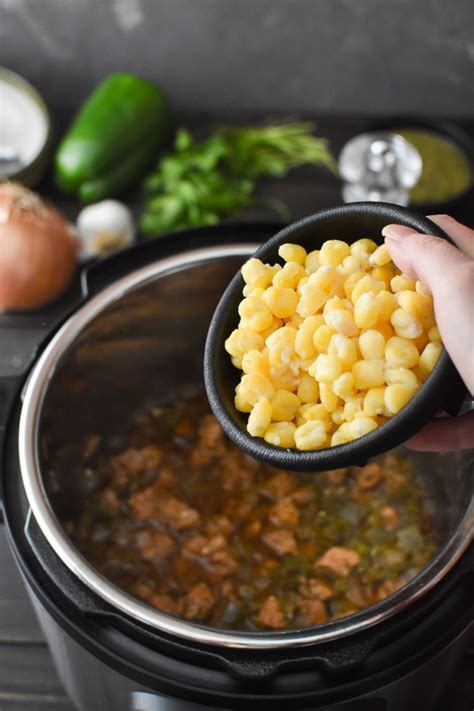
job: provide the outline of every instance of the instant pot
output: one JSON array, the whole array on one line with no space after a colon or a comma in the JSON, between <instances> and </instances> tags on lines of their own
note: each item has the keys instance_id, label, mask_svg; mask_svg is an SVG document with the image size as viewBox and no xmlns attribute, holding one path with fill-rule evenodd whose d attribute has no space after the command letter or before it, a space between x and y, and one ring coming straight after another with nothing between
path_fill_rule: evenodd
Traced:
<instances>
[{"instance_id":1,"label":"instant pot","mask_svg":"<svg viewBox=\"0 0 474 711\"><path fill-rule=\"evenodd\" d=\"M83 270L81 284L69 293L70 312L58 319L54 308L41 315L6 318L2 331L6 349L14 334L25 334L24 354L12 355L0 379L0 399L3 403L2 499L11 545L64 685L80 711L138 711L202 709L322 709L329 711L402 711L434 709L440 693L474 634L474 564L473 527L474 451L445 454L409 453L428 490L440 548L430 564L400 590L360 613L312 628L277 632L245 633L211 628L171 617L122 592L93 568L72 544L60 522L65 511L87 499L87 483L81 473L79 454L85 436L93 432L105 435L118 431L130 411L151 398L169 397L202 383L202 355L210 318L224 289L240 265L279 226L243 224L200 229L144 243ZM48 468L48 453L44 446L44 432L55 446L69 446L78 456L78 466L60 475Z\"/></svg>"}]
</instances>

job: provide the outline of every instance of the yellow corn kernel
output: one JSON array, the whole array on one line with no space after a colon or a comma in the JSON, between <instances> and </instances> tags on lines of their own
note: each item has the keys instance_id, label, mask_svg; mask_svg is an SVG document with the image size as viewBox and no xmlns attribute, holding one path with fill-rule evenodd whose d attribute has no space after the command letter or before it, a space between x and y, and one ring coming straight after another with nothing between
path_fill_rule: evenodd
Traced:
<instances>
[{"instance_id":1,"label":"yellow corn kernel","mask_svg":"<svg viewBox=\"0 0 474 711\"><path fill-rule=\"evenodd\" d=\"M279 256L286 262L295 262L298 264L303 265L305 262L307 254L305 249L302 246L290 243L285 243L280 246L278 250Z\"/></svg>"},{"instance_id":2,"label":"yellow corn kernel","mask_svg":"<svg viewBox=\"0 0 474 711\"><path fill-rule=\"evenodd\" d=\"M428 343L421 354L419 360L419 365L422 372L427 375L432 372L440 356L443 349L442 343L434 342L432 343Z\"/></svg>"},{"instance_id":3,"label":"yellow corn kernel","mask_svg":"<svg viewBox=\"0 0 474 711\"><path fill-rule=\"evenodd\" d=\"M262 351L255 349L242 354L242 370L247 374L254 372L256 372L269 378L269 371L268 352L266 348Z\"/></svg>"},{"instance_id":4,"label":"yellow corn kernel","mask_svg":"<svg viewBox=\"0 0 474 711\"><path fill-rule=\"evenodd\" d=\"M351 438L349 434L343 432L340 428L334 432L331 437L330 443L332 447L338 446L350 442Z\"/></svg>"},{"instance_id":5,"label":"yellow corn kernel","mask_svg":"<svg viewBox=\"0 0 474 711\"><path fill-rule=\"evenodd\" d=\"M300 399L293 393L284 389L278 389L271 401L272 411L272 419L275 421L290 421L294 419L297 411L301 404Z\"/></svg>"},{"instance_id":6,"label":"yellow corn kernel","mask_svg":"<svg viewBox=\"0 0 474 711\"><path fill-rule=\"evenodd\" d=\"M395 414L399 412L413 396L416 391L417 390L400 383L396 383L387 386L385 390L385 404L387 409L391 414Z\"/></svg>"},{"instance_id":7,"label":"yellow corn kernel","mask_svg":"<svg viewBox=\"0 0 474 711\"><path fill-rule=\"evenodd\" d=\"M398 302L400 307L405 311L416 317L421 323L424 328L428 329L435 325L434 320L433 302L431 296L427 296L416 292L416 291L405 290L398 294Z\"/></svg>"},{"instance_id":8,"label":"yellow corn kernel","mask_svg":"<svg viewBox=\"0 0 474 711\"><path fill-rule=\"evenodd\" d=\"M260 373L249 373L242 376L239 388L243 397L253 406L261 399L266 399L271 401L275 393L275 389L270 380Z\"/></svg>"},{"instance_id":9,"label":"yellow corn kernel","mask_svg":"<svg viewBox=\"0 0 474 711\"><path fill-rule=\"evenodd\" d=\"M396 334L402 338L415 339L419 337L422 333L423 329L422 325L418 319L410 313L409 313L402 308L398 308L392 313L390 321L394 328Z\"/></svg>"},{"instance_id":10,"label":"yellow corn kernel","mask_svg":"<svg viewBox=\"0 0 474 711\"><path fill-rule=\"evenodd\" d=\"M271 423L266 430L263 436L266 442L275 446L287 448L294 447L295 443L294 435L297 427L291 422L277 422L275 423Z\"/></svg>"},{"instance_id":11,"label":"yellow corn kernel","mask_svg":"<svg viewBox=\"0 0 474 711\"><path fill-rule=\"evenodd\" d=\"M260 297L252 295L245 298L240 302L238 310L239 314L244 321L247 327L256 331L262 331L270 327L273 321L273 316L270 310Z\"/></svg>"},{"instance_id":12,"label":"yellow corn kernel","mask_svg":"<svg viewBox=\"0 0 474 711\"><path fill-rule=\"evenodd\" d=\"M413 371L407 368L401 367L393 368L395 367L386 367L385 372L385 381L387 385L400 384L404 385L404 386L413 390L417 388L419 384L418 378Z\"/></svg>"},{"instance_id":13,"label":"yellow corn kernel","mask_svg":"<svg viewBox=\"0 0 474 711\"><path fill-rule=\"evenodd\" d=\"M421 295L431 297L431 293L427 286L422 283L421 281L417 280L415 284L415 291Z\"/></svg>"},{"instance_id":14,"label":"yellow corn kernel","mask_svg":"<svg viewBox=\"0 0 474 711\"><path fill-rule=\"evenodd\" d=\"M247 426L247 430L252 436L259 437L263 436L271 421L272 417L272 406L268 400L262 399L253 407L248 419Z\"/></svg>"},{"instance_id":15,"label":"yellow corn kernel","mask_svg":"<svg viewBox=\"0 0 474 711\"><path fill-rule=\"evenodd\" d=\"M358 328L369 328L377 323L379 318L380 310L379 304L374 294L370 292L364 292L359 297L355 303L354 310L354 319Z\"/></svg>"},{"instance_id":16,"label":"yellow corn kernel","mask_svg":"<svg viewBox=\"0 0 474 711\"><path fill-rule=\"evenodd\" d=\"M352 301L352 293L355 287L362 278L367 275L362 271L356 271L352 273L345 279L343 288L345 293L346 297Z\"/></svg>"},{"instance_id":17,"label":"yellow corn kernel","mask_svg":"<svg viewBox=\"0 0 474 711\"><path fill-rule=\"evenodd\" d=\"M313 364L309 369L309 373L319 382L333 383L343 372L343 365L341 360L335 354L324 354L322 353L318 355Z\"/></svg>"},{"instance_id":18,"label":"yellow corn kernel","mask_svg":"<svg viewBox=\"0 0 474 711\"><path fill-rule=\"evenodd\" d=\"M380 387L370 388L367 392L364 398L363 409L364 412L371 417L380 416L385 414L385 387L381 386Z\"/></svg>"},{"instance_id":19,"label":"yellow corn kernel","mask_svg":"<svg viewBox=\"0 0 474 711\"><path fill-rule=\"evenodd\" d=\"M318 449L326 445L328 439L325 426L323 422L316 420L311 420L301 425L295 430L294 437L296 446L299 450L308 451Z\"/></svg>"},{"instance_id":20,"label":"yellow corn kernel","mask_svg":"<svg viewBox=\"0 0 474 711\"><path fill-rule=\"evenodd\" d=\"M331 415L331 419L334 424L338 426L340 426L345 420L343 407L338 407Z\"/></svg>"},{"instance_id":21,"label":"yellow corn kernel","mask_svg":"<svg viewBox=\"0 0 474 711\"><path fill-rule=\"evenodd\" d=\"M265 290L263 296L263 300L274 316L281 318L287 318L291 317L295 310L298 302L298 296L295 290L291 288L287 288L272 286Z\"/></svg>"},{"instance_id":22,"label":"yellow corn kernel","mask_svg":"<svg viewBox=\"0 0 474 711\"><path fill-rule=\"evenodd\" d=\"M231 361L235 368L242 369L242 357L240 356L231 356Z\"/></svg>"},{"instance_id":23,"label":"yellow corn kernel","mask_svg":"<svg viewBox=\"0 0 474 711\"><path fill-rule=\"evenodd\" d=\"M328 294L320 287L308 281L300 288L300 298L296 306L296 312L304 318L309 317L317 313L321 309L328 297Z\"/></svg>"},{"instance_id":24,"label":"yellow corn kernel","mask_svg":"<svg viewBox=\"0 0 474 711\"><path fill-rule=\"evenodd\" d=\"M389 366L400 368L411 368L417 365L419 358L419 354L417 349L413 342L404 338L394 336L387 341L385 349L385 358Z\"/></svg>"},{"instance_id":25,"label":"yellow corn kernel","mask_svg":"<svg viewBox=\"0 0 474 711\"><path fill-rule=\"evenodd\" d=\"M374 252L373 251L369 258L369 263L373 265L380 266L384 266L388 264L392 261L391 257L385 244L382 244L376 248Z\"/></svg>"},{"instance_id":26,"label":"yellow corn kernel","mask_svg":"<svg viewBox=\"0 0 474 711\"><path fill-rule=\"evenodd\" d=\"M439 330L437 326L434 326L428 330L428 337L431 342L442 342L441 336Z\"/></svg>"},{"instance_id":27,"label":"yellow corn kernel","mask_svg":"<svg viewBox=\"0 0 474 711\"><path fill-rule=\"evenodd\" d=\"M269 328L266 329L260 332L261 335L265 342L270 335L271 335L276 331L281 328L284 324L282 320L276 317L273 317L273 320Z\"/></svg>"},{"instance_id":28,"label":"yellow corn kernel","mask_svg":"<svg viewBox=\"0 0 474 711\"><path fill-rule=\"evenodd\" d=\"M269 355L270 361L280 360L283 364L288 364L295 353L296 329L289 326L283 326L270 335L266 340L265 343L269 350Z\"/></svg>"},{"instance_id":29,"label":"yellow corn kernel","mask_svg":"<svg viewBox=\"0 0 474 711\"><path fill-rule=\"evenodd\" d=\"M330 383L321 382L319 385L319 392L321 403L326 409L330 413L334 412L341 404L339 397L334 393L331 387Z\"/></svg>"},{"instance_id":30,"label":"yellow corn kernel","mask_svg":"<svg viewBox=\"0 0 474 711\"><path fill-rule=\"evenodd\" d=\"M376 387L381 386L385 384L384 364L384 359L368 359L357 361L352 367L352 372L354 380L354 385L357 390L367 390Z\"/></svg>"},{"instance_id":31,"label":"yellow corn kernel","mask_svg":"<svg viewBox=\"0 0 474 711\"><path fill-rule=\"evenodd\" d=\"M353 304L355 305L360 296L365 293L370 293L374 295L378 294L380 291L384 290L385 286L384 282L376 279L367 274L357 281L357 282L353 289L350 297Z\"/></svg>"},{"instance_id":32,"label":"yellow corn kernel","mask_svg":"<svg viewBox=\"0 0 474 711\"><path fill-rule=\"evenodd\" d=\"M248 394L244 388L243 390L240 384L236 388L234 402L235 406L238 411L246 413L250 413L252 409L253 405L247 398Z\"/></svg>"},{"instance_id":33,"label":"yellow corn kernel","mask_svg":"<svg viewBox=\"0 0 474 711\"><path fill-rule=\"evenodd\" d=\"M314 250L307 254L305 262L305 269L308 275L314 273L320 267L319 254L319 250Z\"/></svg>"},{"instance_id":34,"label":"yellow corn kernel","mask_svg":"<svg viewBox=\"0 0 474 711\"><path fill-rule=\"evenodd\" d=\"M288 390L292 392L296 391L299 378L299 366L294 362L287 364L283 363L278 359L270 363L270 379L275 389L281 389Z\"/></svg>"},{"instance_id":35,"label":"yellow corn kernel","mask_svg":"<svg viewBox=\"0 0 474 711\"><path fill-rule=\"evenodd\" d=\"M324 291L329 292L334 283L341 281L341 276L333 265L326 264L319 267L318 270L311 274L308 280L308 283L318 287Z\"/></svg>"},{"instance_id":36,"label":"yellow corn kernel","mask_svg":"<svg viewBox=\"0 0 474 711\"><path fill-rule=\"evenodd\" d=\"M338 377L333 383L333 390L336 395L344 400L345 400L351 397L355 394L354 389L354 381L353 376L351 372L345 372Z\"/></svg>"},{"instance_id":37,"label":"yellow corn kernel","mask_svg":"<svg viewBox=\"0 0 474 711\"><path fill-rule=\"evenodd\" d=\"M345 370L350 370L358 358L356 345L354 341L347 337L341 334L332 335L327 348L328 353L337 355L342 362Z\"/></svg>"},{"instance_id":38,"label":"yellow corn kernel","mask_svg":"<svg viewBox=\"0 0 474 711\"><path fill-rule=\"evenodd\" d=\"M353 336L358 334L359 330L354 320L354 314L350 311L346 309L331 309L325 316L326 324L336 332L345 336Z\"/></svg>"},{"instance_id":39,"label":"yellow corn kernel","mask_svg":"<svg viewBox=\"0 0 474 711\"><path fill-rule=\"evenodd\" d=\"M390 292L386 290L381 290L376 296L377 301L379 305L379 320L383 322L389 321L392 314L398 307L398 303L396 297Z\"/></svg>"},{"instance_id":40,"label":"yellow corn kernel","mask_svg":"<svg viewBox=\"0 0 474 711\"><path fill-rule=\"evenodd\" d=\"M362 357L367 360L384 358L385 348L385 339L379 330L369 329L364 331L360 334L358 344Z\"/></svg>"},{"instance_id":41,"label":"yellow corn kernel","mask_svg":"<svg viewBox=\"0 0 474 711\"><path fill-rule=\"evenodd\" d=\"M299 380L297 391L297 395L302 403L317 403L319 396L319 386L315 379L307 373L302 373Z\"/></svg>"},{"instance_id":42,"label":"yellow corn kernel","mask_svg":"<svg viewBox=\"0 0 474 711\"><path fill-rule=\"evenodd\" d=\"M355 418L356 414L362 412L363 408L364 400L364 395L361 394L350 398L346 401L343 407L344 417L346 422L350 422Z\"/></svg>"},{"instance_id":43,"label":"yellow corn kernel","mask_svg":"<svg viewBox=\"0 0 474 711\"><path fill-rule=\"evenodd\" d=\"M241 270L242 276L246 284L252 288L261 288L265 289L271 283L273 276L273 268L266 264L263 264L258 258L251 258L242 266Z\"/></svg>"},{"instance_id":44,"label":"yellow corn kernel","mask_svg":"<svg viewBox=\"0 0 474 711\"><path fill-rule=\"evenodd\" d=\"M246 353L253 350L260 350L264 344L263 337L255 331L248 329L235 329L225 341L225 350L232 356L240 358Z\"/></svg>"},{"instance_id":45,"label":"yellow corn kernel","mask_svg":"<svg viewBox=\"0 0 474 711\"><path fill-rule=\"evenodd\" d=\"M356 439L365 435L376 429L378 425L376 421L372 418L366 415L362 415L353 419L349 424L349 431L352 438Z\"/></svg>"},{"instance_id":46,"label":"yellow corn kernel","mask_svg":"<svg viewBox=\"0 0 474 711\"><path fill-rule=\"evenodd\" d=\"M350 247L351 254L359 258L363 258L367 259L377 248L376 244L373 240L366 238L362 238L353 243Z\"/></svg>"},{"instance_id":47,"label":"yellow corn kernel","mask_svg":"<svg viewBox=\"0 0 474 711\"><path fill-rule=\"evenodd\" d=\"M316 352L313 342L313 335L312 331L308 328L301 328L297 332L295 342L295 350L298 355L303 359L315 358Z\"/></svg>"},{"instance_id":48,"label":"yellow corn kernel","mask_svg":"<svg viewBox=\"0 0 474 711\"><path fill-rule=\"evenodd\" d=\"M318 327L325 324L324 318L322 314L318 314L304 318L301 328L308 330L313 334Z\"/></svg>"},{"instance_id":49,"label":"yellow corn kernel","mask_svg":"<svg viewBox=\"0 0 474 711\"><path fill-rule=\"evenodd\" d=\"M315 348L318 353L322 353L326 352L332 335L334 334L333 330L326 325L323 325L316 329L313 335L313 343Z\"/></svg>"},{"instance_id":50,"label":"yellow corn kernel","mask_svg":"<svg viewBox=\"0 0 474 711\"><path fill-rule=\"evenodd\" d=\"M350 248L348 244L339 240L328 240L323 243L319 253L319 260L321 265L330 265L335 267L342 263L345 258L350 255Z\"/></svg>"},{"instance_id":51,"label":"yellow corn kernel","mask_svg":"<svg viewBox=\"0 0 474 711\"><path fill-rule=\"evenodd\" d=\"M300 279L306 277L306 273L303 267L297 263L292 261L290 262L286 262L282 269L277 272L273 277L273 285L278 287L295 289L299 283Z\"/></svg>"},{"instance_id":52,"label":"yellow corn kernel","mask_svg":"<svg viewBox=\"0 0 474 711\"><path fill-rule=\"evenodd\" d=\"M317 403L304 410L303 415L304 421L314 420L318 420L324 422L328 431L331 424L331 415L322 403Z\"/></svg>"},{"instance_id":53,"label":"yellow corn kernel","mask_svg":"<svg viewBox=\"0 0 474 711\"><path fill-rule=\"evenodd\" d=\"M391 279L390 285L392 292L397 293L406 290L415 290L415 280L405 274L398 274Z\"/></svg>"}]
</instances>

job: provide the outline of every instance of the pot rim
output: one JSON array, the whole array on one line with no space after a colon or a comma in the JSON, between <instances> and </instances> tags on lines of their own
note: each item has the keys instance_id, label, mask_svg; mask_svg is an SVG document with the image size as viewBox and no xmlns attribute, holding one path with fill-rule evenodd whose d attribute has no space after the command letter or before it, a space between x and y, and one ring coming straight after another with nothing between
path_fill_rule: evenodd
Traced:
<instances>
[{"instance_id":1,"label":"pot rim","mask_svg":"<svg viewBox=\"0 0 474 711\"><path fill-rule=\"evenodd\" d=\"M113 304L132 291L154 281L182 270L223 259L250 256L259 244L235 244L193 250L155 261L117 280L79 308L64 324L47 345L31 372L22 394L23 403L19 423L18 441L21 476L30 508L43 534L51 547L65 565L79 580L116 610L158 630L189 641L222 647L246 649L278 649L298 647L338 639L364 630L396 614L426 593L440 581L456 563L471 541L474 527L474 495L455 530L445 545L424 569L404 586L377 604L351 616L311 628L290 631L249 633L224 630L191 623L156 610L121 590L96 570L77 549L67 535L51 507L42 481L38 452L38 438L42 407L46 393L61 358L87 325L107 307Z\"/></svg>"}]
</instances>

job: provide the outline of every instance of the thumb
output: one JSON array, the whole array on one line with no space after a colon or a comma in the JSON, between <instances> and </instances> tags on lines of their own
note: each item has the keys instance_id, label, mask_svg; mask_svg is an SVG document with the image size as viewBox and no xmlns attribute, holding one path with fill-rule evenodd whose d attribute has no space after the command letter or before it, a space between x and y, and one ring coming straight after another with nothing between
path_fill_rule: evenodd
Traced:
<instances>
[{"instance_id":1,"label":"thumb","mask_svg":"<svg viewBox=\"0 0 474 711\"><path fill-rule=\"evenodd\" d=\"M421 281L432 293L438 291L445 283L452 284L456 277L456 269L466 262L466 257L455 247L446 240L430 235L420 234L407 227L400 225L388 225L382 229L382 234L385 238L385 243L392 259L401 271Z\"/></svg>"}]
</instances>

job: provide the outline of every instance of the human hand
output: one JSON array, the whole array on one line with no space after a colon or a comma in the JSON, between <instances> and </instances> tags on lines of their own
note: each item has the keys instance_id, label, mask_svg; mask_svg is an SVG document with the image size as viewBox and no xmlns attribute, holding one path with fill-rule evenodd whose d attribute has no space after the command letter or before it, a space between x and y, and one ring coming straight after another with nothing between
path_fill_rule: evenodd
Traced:
<instances>
[{"instance_id":1,"label":"human hand","mask_svg":"<svg viewBox=\"0 0 474 711\"><path fill-rule=\"evenodd\" d=\"M444 345L470 393L474 396L474 231L446 215L437 215L429 217L452 238L458 248L438 237L416 233L410 228L399 225L388 225L382 230L387 248L393 260L401 270L424 283L432 293L436 320ZM474 410L456 418L436 417L406 443L410 448L431 451L450 451L474 447Z\"/></svg>"}]
</instances>

